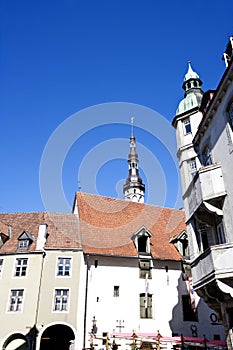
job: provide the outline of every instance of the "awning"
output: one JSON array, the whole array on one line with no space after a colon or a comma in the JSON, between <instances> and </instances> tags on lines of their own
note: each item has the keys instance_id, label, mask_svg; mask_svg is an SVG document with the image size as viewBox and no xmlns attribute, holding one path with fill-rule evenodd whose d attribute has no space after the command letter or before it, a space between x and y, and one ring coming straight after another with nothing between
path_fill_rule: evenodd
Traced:
<instances>
[{"instance_id":1,"label":"awning","mask_svg":"<svg viewBox=\"0 0 233 350\"><path fill-rule=\"evenodd\" d=\"M211 213L213 213L219 216L223 216L223 214L222 210L216 207L205 201L203 201L203 203L206 209Z\"/></svg>"}]
</instances>

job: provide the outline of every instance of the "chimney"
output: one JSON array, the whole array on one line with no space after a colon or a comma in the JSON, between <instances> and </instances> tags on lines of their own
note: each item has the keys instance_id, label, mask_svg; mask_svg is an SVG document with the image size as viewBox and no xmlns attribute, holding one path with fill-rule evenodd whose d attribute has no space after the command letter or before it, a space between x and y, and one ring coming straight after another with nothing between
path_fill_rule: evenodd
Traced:
<instances>
[{"instance_id":1,"label":"chimney","mask_svg":"<svg viewBox=\"0 0 233 350\"><path fill-rule=\"evenodd\" d=\"M47 224L45 223L43 223L39 225L38 236L37 241L36 250L43 250L44 248L45 242L46 244L47 232Z\"/></svg>"}]
</instances>

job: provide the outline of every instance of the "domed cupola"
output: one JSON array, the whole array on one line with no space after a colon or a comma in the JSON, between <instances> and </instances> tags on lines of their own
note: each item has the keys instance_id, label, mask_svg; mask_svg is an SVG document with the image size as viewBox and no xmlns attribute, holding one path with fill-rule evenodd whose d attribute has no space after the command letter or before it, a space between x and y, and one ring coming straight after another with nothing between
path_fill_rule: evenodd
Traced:
<instances>
[{"instance_id":1,"label":"domed cupola","mask_svg":"<svg viewBox=\"0 0 233 350\"><path fill-rule=\"evenodd\" d=\"M187 111L200 106L203 94L203 92L201 88L202 84L202 82L199 77L199 75L195 72L193 70L191 66L191 62L188 62L188 70L185 76L184 81L182 87L185 91L184 95L184 99L180 102L176 112L176 115L181 114L187 112Z\"/></svg>"}]
</instances>

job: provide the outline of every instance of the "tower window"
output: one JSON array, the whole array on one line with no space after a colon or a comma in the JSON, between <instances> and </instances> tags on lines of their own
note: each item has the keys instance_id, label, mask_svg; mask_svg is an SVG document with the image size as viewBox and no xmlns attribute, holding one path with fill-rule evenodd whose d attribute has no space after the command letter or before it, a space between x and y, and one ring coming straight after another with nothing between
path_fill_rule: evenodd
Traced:
<instances>
[{"instance_id":1,"label":"tower window","mask_svg":"<svg viewBox=\"0 0 233 350\"><path fill-rule=\"evenodd\" d=\"M197 167L195 158L193 158L189 160L188 163L189 172L191 176L192 179L195 175L197 171Z\"/></svg>"},{"instance_id":2,"label":"tower window","mask_svg":"<svg viewBox=\"0 0 233 350\"><path fill-rule=\"evenodd\" d=\"M190 120L191 119L187 118L183 120L184 129L184 133L185 135L191 133L191 127Z\"/></svg>"}]
</instances>

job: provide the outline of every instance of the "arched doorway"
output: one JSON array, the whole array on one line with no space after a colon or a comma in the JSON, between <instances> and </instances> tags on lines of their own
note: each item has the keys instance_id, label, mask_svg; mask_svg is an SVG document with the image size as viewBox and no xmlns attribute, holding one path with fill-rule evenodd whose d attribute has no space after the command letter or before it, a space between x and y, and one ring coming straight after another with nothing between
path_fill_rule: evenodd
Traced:
<instances>
[{"instance_id":1,"label":"arched doorway","mask_svg":"<svg viewBox=\"0 0 233 350\"><path fill-rule=\"evenodd\" d=\"M5 342L3 345L3 349L6 350L28 350L29 348L26 337L19 333L18 333L11 335Z\"/></svg>"},{"instance_id":2,"label":"arched doorway","mask_svg":"<svg viewBox=\"0 0 233 350\"><path fill-rule=\"evenodd\" d=\"M40 350L69 350L72 342L75 338L73 330L68 326L66 325L60 324L56 324L58 325L53 325L48 327L43 333L41 337Z\"/></svg>"}]
</instances>

